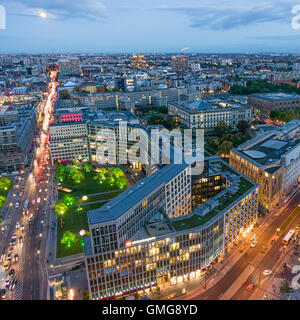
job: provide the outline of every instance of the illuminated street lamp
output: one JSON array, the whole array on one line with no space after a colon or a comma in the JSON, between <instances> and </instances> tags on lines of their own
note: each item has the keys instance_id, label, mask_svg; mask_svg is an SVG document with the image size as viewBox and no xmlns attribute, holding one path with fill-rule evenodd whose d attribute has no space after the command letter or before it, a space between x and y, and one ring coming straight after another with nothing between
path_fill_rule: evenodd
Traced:
<instances>
[{"instance_id":1,"label":"illuminated street lamp","mask_svg":"<svg viewBox=\"0 0 300 320\"><path fill-rule=\"evenodd\" d=\"M82 198L83 201L86 201L88 198L85 194Z\"/></svg>"}]
</instances>

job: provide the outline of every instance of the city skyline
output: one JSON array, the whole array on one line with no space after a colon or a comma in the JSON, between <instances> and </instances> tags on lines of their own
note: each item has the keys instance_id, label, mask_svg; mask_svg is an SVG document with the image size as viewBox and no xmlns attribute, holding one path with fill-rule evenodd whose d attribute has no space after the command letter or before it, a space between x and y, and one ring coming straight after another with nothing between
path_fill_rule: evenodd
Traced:
<instances>
[{"instance_id":1,"label":"city skyline","mask_svg":"<svg viewBox=\"0 0 300 320\"><path fill-rule=\"evenodd\" d=\"M133 53L140 52L149 53L158 52L165 53L179 52L181 48L188 47L187 52L214 53L255 53L259 52L282 53L299 53L298 42L300 38L300 30L292 29L292 19L296 16L292 12L292 8L299 4L296 0L280 1L252 1L251 5L245 2L241 3L234 0L223 0L218 2L218 7L212 5L206 0L201 1L189 0L183 4L179 1L153 1L149 3L145 1L132 1L126 5L119 0L113 2L92 0L86 1L82 4L78 1L73 1L69 3L39 1L15 0L11 1L1 0L0 4L6 8L6 29L0 29L0 41L6 45L0 49L0 53L22 53L26 52L37 53L60 53L68 51L73 52Z\"/></svg>"}]
</instances>

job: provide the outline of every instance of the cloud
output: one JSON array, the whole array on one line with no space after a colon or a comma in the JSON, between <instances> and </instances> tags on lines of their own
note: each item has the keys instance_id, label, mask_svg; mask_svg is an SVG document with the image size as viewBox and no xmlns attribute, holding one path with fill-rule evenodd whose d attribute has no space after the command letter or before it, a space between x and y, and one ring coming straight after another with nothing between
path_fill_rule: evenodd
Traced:
<instances>
[{"instance_id":1,"label":"cloud","mask_svg":"<svg viewBox=\"0 0 300 320\"><path fill-rule=\"evenodd\" d=\"M95 20L102 19L102 20L106 18L106 9L102 2L98 0L40 0L11 0L7 1L4 1L5 5L7 2L8 13L20 15L33 16L40 16L42 11L47 14L47 18L58 19L79 18L83 18Z\"/></svg>"},{"instance_id":2,"label":"cloud","mask_svg":"<svg viewBox=\"0 0 300 320\"><path fill-rule=\"evenodd\" d=\"M269 0L265 2L259 2L255 1L248 2L242 6L238 2L232 1L227 1L226 6L219 2L218 6L205 5L192 7L178 7L163 5L152 9L156 11L167 12L177 12L185 14L189 18L191 27L196 28L215 30L227 30L235 28L244 27L257 24L273 22L283 22L290 23L291 19L291 12L292 4L290 0L280 1Z\"/></svg>"}]
</instances>

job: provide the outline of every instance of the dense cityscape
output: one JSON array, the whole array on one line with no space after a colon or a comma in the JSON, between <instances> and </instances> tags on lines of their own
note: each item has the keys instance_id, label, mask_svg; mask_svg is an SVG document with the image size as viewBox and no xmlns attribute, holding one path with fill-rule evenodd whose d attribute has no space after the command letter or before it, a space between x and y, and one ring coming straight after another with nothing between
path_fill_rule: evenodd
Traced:
<instances>
[{"instance_id":1,"label":"dense cityscape","mask_svg":"<svg viewBox=\"0 0 300 320\"><path fill-rule=\"evenodd\" d=\"M8 300L268 300L299 300L298 264L300 219L300 54L190 54L183 49L173 54L6 54L0 55L0 204L1 208L0 269L1 299ZM191 173L201 162L180 163L176 162L176 142L171 139L169 149L159 139L148 148L154 130L162 139L166 131L183 133L187 128L192 132L191 150L197 150L196 137L203 131L202 171ZM132 152L136 155L133 161L126 159ZM111 132L115 139L111 142L106 132Z\"/></svg>"}]
</instances>

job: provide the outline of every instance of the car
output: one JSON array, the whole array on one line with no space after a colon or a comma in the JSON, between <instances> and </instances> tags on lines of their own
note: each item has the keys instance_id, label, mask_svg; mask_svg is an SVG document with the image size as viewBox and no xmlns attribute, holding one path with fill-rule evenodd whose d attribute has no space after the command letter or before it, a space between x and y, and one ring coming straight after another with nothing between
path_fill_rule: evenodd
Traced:
<instances>
[{"instance_id":1,"label":"car","mask_svg":"<svg viewBox=\"0 0 300 320\"><path fill-rule=\"evenodd\" d=\"M9 252L12 253L14 249L14 247L12 246L9 247Z\"/></svg>"},{"instance_id":2,"label":"car","mask_svg":"<svg viewBox=\"0 0 300 320\"><path fill-rule=\"evenodd\" d=\"M246 288L247 291L252 291L255 286L255 283L253 282L249 284Z\"/></svg>"},{"instance_id":3,"label":"car","mask_svg":"<svg viewBox=\"0 0 300 320\"><path fill-rule=\"evenodd\" d=\"M300 225L299 223L296 227L296 229L300 229Z\"/></svg>"},{"instance_id":4,"label":"car","mask_svg":"<svg viewBox=\"0 0 300 320\"><path fill-rule=\"evenodd\" d=\"M16 229L19 229L20 227L20 223L18 221L16 224Z\"/></svg>"},{"instance_id":5,"label":"car","mask_svg":"<svg viewBox=\"0 0 300 320\"><path fill-rule=\"evenodd\" d=\"M11 260L11 253L8 253L7 258L7 260Z\"/></svg>"},{"instance_id":6,"label":"car","mask_svg":"<svg viewBox=\"0 0 300 320\"><path fill-rule=\"evenodd\" d=\"M254 248L257 244L257 242L252 242L250 246L252 248Z\"/></svg>"},{"instance_id":7,"label":"car","mask_svg":"<svg viewBox=\"0 0 300 320\"><path fill-rule=\"evenodd\" d=\"M24 224L21 225L21 230L24 231Z\"/></svg>"},{"instance_id":8,"label":"car","mask_svg":"<svg viewBox=\"0 0 300 320\"><path fill-rule=\"evenodd\" d=\"M4 299L5 299L6 291L5 287L4 289L3 287L1 290L1 298Z\"/></svg>"},{"instance_id":9,"label":"car","mask_svg":"<svg viewBox=\"0 0 300 320\"><path fill-rule=\"evenodd\" d=\"M15 270L13 269L12 268L9 272L9 276L11 276L15 274Z\"/></svg>"},{"instance_id":10,"label":"car","mask_svg":"<svg viewBox=\"0 0 300 320\"><path fill-rule=\"evenodd\" d=\"M23 196L23 192L22 191L19 193L19 197L22 197Z\"/></svg>"},{"instance_id":11,"label":"car","mask_svg":"<svg viewBox=\"0 0 300 320\"><path fill-rule=\"evenodd\" d=\"M16 239L12 239L10 243L11 246L14 246L16 242Z\"/></svg>"},{"instance_id":12,"label":"car","mask_svg":"<svg viewBox=\"0 0 300 320\"><path fill-rule=\"evenodd\" d=\"M35 199L32 200L32 205L36 204L35 203Z\"/></svg>"},{"instance_id":13,"label":"car","mask_svg":"<svg viewBox=\"0 0 300 320\"><path fill-rule=\"evenodd\" d=\"M267 276L273 273L272 272L271 270L264 270L263 273L266 277Z\"/></svg>"},{"instance_id":14,"label":"car","mask_svg":"<svg viewBox=\"0 0 300 320\"><path fill-rule=\"evenodd\" d=\"M17 262L18 260L18 254L16 253L15 255L14 253L13 262Z\"/></svg>"},{"instance_id":15,"label":"car","mask_svg":"<svg viewBox=\"0 0 300 320\"><path fill-rule=\"evenodd\" d=\"M29 220L28 223L30 225L32 225L32 220Z\"/></svg>"},{"instance_id":16,"label":"car","mask_svg":"<svg viewBox=\"0 0 300 320\"><path fill-rule=\"evenodd\" d=\"M42 189L39 189L39 193L43 192L42 191Z\"/></svg>"},{"instance_id":17,"label":"car","mask_svg":"<svg viewBox=\"0 0 300 320\"><path fill-rule=\"evenodd\" d=\"M8 276L5 281L5 285L8 287L10 283L11 279L10 276Z\"/></svg>"},{"instance_id":18,"label":"car","mask_svg":"<svg viewBox=\"0 0 300 320\"><path fill-rule=\"evenodd\" d=\"M17 236L15 232L14 234L13 232L12 239L16 239Z\"/></svg>"},{"instance_id":19,"label":"car","mask_svg":"<svg viewBox=\"0 0 300 320\"><path fill-rule=\"evenodd\" d=\"M15 287L16 281L17 280L13 279L10 284L9 286L9 290L13 290Z\"/></svg>"},{"instance_id":20,"label":"car","mask_svg":"<svg viewBox=\"0 0 300 320\"><path fill-rule=\"evenodd\" d=\"M23 239L21 235L19 238L19 243L22 243L23 241Z\"/></svg>"},{"instance_id":21,"label":"car","mask_svg":"<svg viewBox=\"0 0 300 320\"><path fill-rule=\"evenodd\" d=\"M72 270L76 270L80 268L80 265L78 263L76 266L75 264L72 268Z\"/></svg>"},{"instance_id":22,"label":"car","mask_svg":"<svg viewBox=\"0 0 300 320\"><path fill-rule=\"evenodd\" d=\"M4 269L7 271L10 266L10 261L7 261L5 265L4 264Z\"/></svg>"},{"instance_id":23,"label":"car","mask_svg":"<svg viewBox=\"0 0 300 320\"><path fill-rule=\"evenodd\" d=\"M19 203L18 201L15 205L15 208L19 208Z\"/></svg>"}]
</instances>

